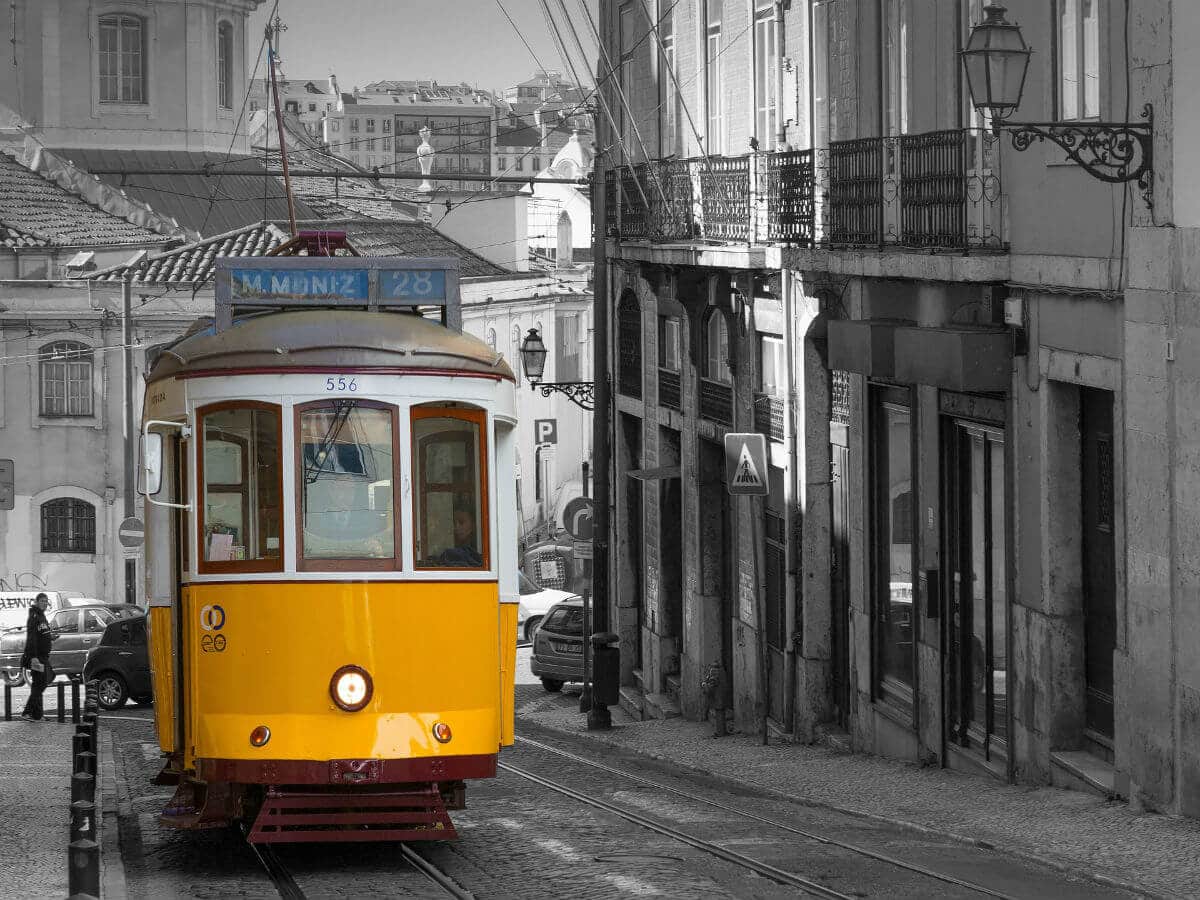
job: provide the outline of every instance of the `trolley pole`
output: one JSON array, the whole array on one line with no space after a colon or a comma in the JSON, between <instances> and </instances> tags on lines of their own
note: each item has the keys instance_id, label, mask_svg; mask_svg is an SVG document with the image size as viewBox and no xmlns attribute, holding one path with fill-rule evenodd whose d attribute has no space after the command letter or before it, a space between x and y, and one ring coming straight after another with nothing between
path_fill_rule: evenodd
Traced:
<instances>
[{"instance_id":1,"label":"trolley pole","mask_svg":"<svg viewBox=\"0 0 1200 900\"><path fill-rule=\"evenodd\" d=\"M130 274L127 272L122 282L122 333L123 355L123 390L124 463L123 506L125 518L133 517L135 510L134 496L135 488L135 442L134 413L133 334L131 308L132 287Z\"/></svg>"}]
</instances>

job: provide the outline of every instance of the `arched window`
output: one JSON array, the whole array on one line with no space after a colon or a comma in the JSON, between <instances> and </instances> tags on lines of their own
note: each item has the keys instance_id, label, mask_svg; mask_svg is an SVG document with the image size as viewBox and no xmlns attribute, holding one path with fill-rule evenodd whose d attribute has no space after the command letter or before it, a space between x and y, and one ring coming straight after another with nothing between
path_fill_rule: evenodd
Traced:
<instances>
[{"instance_id":1,"label":"arched window","mask_svg":"<svg viewBox=\"0 0 1200 900\"><path fill-rule=\"evenodd\" d=\"M41 552L95 554L95 508L85 501L73 498L62 498L44 502L41 507Z\"/></svg>"},{"instance_id":2,"label":"arched window","mask_svg":"<svg viewBox=\"0 0 1200 900\"><path fill-rule=\"evenodd\" d=\"M705 378L724 384L732 384L732 373L730 366L728 327L724 316L719 310L714 308L710 312L705 324Z\"/></svg>"},{"instance_id":3,"label":"arched window","mask_svg":"<svg viewBox=\"0 0 1200 900\"><path fill-rule=\"evenodd\" d=\"M146 86L145 21L137 16L125 15L106 15L99 18L98 27L99 98L101 102L114 103L146 104Z\"/></svg>"},{"instance_id":4,"label":"arched window","mask_svg":"<svg viewBox=\"0 0 1200 900\"><path fill-rule=\"evenodd\" d=\"M217 91L219 108L231 110L233 106L233 25L227 21L221 21L217 29Z\"/></svg>"},{"instance_id":5,"label":"arched window","mask_svg":"<svg viewBox=\"0 0 1200 900\"><path fill-rule=\"evenodd\" d=\"M642 358L641 349L642 331L641 314L637 299L632 290L626 290L622 295L618 307L618 336L619 386L620 393L639 399L642 395Z\"/></svg>"},{"instance_id":6,"label":"arched window","mask_svg":"<svg viewBox=\"0 0 1200 900\"><path fill-rule=\"evenodd\" d=\"M495 328L489 328L487 331L487 338L486 338L488 346L494 351L497 349L497 334Z\"/></svg>"},{"instance_id":7,"label":"arched window","mask_svg":"<svg viewBox=\"0 0 1200 900\"><path fill-rule=\"evenodd\" d=\"M40 404L40 415L46 417L93 416L93 356L91 348L81 343L70 341L56 341L41 348L39 354Z\"/></svg>"}]
</instances>

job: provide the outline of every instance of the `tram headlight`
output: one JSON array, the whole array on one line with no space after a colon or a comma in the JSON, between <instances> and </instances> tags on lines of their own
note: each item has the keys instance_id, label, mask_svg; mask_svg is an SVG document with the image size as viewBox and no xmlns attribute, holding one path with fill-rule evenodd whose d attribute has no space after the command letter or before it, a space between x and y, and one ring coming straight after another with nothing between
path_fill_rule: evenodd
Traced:
<instances>
[{"instance_id":1,"label":"tram headlight","mask_svg":"<svg viewBox=\"0 0 1200 900\"><path fill-rule=\"evenodd\" d=\"M369 702L373 693L373 682L368 672L359 666L348 665L340 668L334 673L330 683L330 694L336 705L344 711L353 712L363 709Z\"/></svg>"}]
</instances>

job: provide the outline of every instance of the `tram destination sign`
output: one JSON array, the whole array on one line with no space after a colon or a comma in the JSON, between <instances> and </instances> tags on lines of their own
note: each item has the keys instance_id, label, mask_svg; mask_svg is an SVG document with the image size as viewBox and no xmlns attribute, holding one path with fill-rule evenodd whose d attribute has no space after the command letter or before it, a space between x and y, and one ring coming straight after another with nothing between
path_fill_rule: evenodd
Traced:
<instances>
[{"instance_id":1,"label":"tram destination sign","mask_svg":"<svg viewBox=\"0 0 1200 900\"><path fill-rule=\"evenodd\" d=\"M319 257L291 257L221 258L216 261L216 317L218 329L228 328L237 309L247 309L345 306L372 309L392 307L442 307L444 324L461 329L461 311L459 291L459 260L453 258Z\"/></svg>"}]
</instances>

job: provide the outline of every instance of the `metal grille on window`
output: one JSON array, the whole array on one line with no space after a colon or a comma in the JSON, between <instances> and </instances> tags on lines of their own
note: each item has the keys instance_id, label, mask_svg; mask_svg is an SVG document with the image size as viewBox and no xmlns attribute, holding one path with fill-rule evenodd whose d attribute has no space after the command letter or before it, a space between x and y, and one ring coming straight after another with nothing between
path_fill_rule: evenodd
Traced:
<instances>
[{"instance_id":1,"label":"metal grille on window","mask_svg":"<svg viewBox=\"0 0 1200 900\"><path fill-rule=\"evenodd\" d=\"M642 395L641 347L642 334L641 317L636 299L629 294L621 302L618 313L619 390L621 394L640 399Z\"/></svg>"},{"instance_id":2,"label":"metal grille on window","mask_svg":"<svg viewBox=\"0 0 1200 900\"><path fill-rule=\"evenodd\" d=\"M40 415L50 417L89 416L93 415L93 358L91 349L80 343L68 341L60 341L44 346L39 355L40 397Z\"/></svg>"},{"instance_id":3,"label":"metal grille on window","mask_svg":"<svg viewBox=\"0 0 1200 900\"><path fill-rule=\"evenodd\" d=\"M850 413L850 377L848 372L834 369L830 374L831 395L830 414L830 420L832 424L848 425Z\"/></svg>"},{"instance_id":4,"label":"metal grille on window","mask_svg":"<svg viewBox=\"0 0 1200 900\"><path fill-rule=\"evenodd\" d=\"M86 553L95 553L95 508L86 501L70 498L47 501L41 507L41 552Z\"/></svg>"}]
</instances>

